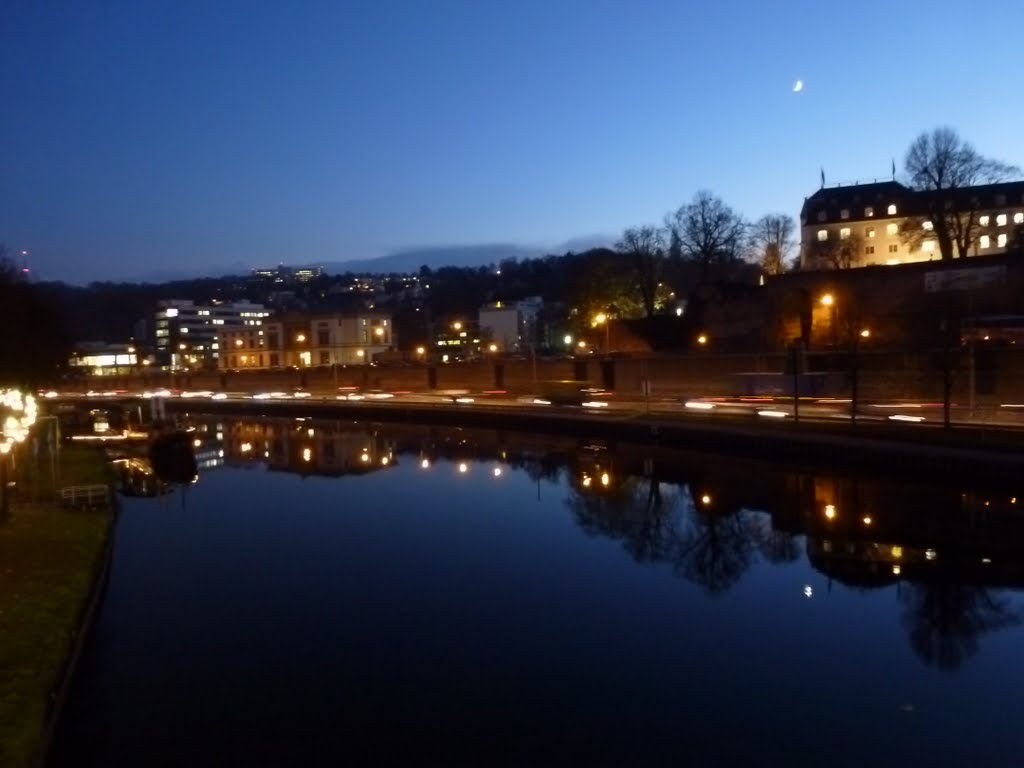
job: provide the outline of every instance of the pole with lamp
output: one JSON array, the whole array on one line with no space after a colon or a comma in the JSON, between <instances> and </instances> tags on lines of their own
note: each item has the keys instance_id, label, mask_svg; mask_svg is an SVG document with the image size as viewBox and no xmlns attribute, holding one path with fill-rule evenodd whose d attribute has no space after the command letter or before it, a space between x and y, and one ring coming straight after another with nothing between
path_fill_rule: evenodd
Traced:
<instances>
[{"instance_id":1,"label":"pole with lamp","mask_svg":"<svg viewBox=\"0 0 1024 768\"><path fill-rule=\"evenodd\" d=\"M12 441L4 437L0 442L0 522L7 521L9 510L9 501L10 491L8 485L8 455L12 448Z\"/></svg>"},{"instance_id":2,"label":"pole with lamp","mask_svg":"<svg viewBox=\"0 0 1024 768\"><path fill-rule=\"evenodd\" d=\"M871 335L870 329L865 328L856 333L853 337L851 381L851 407L850 414L851 426L856 426L859 389L860 353L860 345L862 341L867 341Z\"/></svg>"},{"instance_id":3,"label":"pole with lamp","mask_svg":"<svg viewBox=\"0 0 1024 768\"><path fill-rule=\"evenodd\" d=\"M829 322L831 339L831 343L834 348L837 344L838 335L837 320L837 308L835 298L832 293L826 293L820 299L821 305L827 309L829 314Z\"/></svg>"},{"instance_id":4,"label":"pole with lamp","mask_svg":"<svg viewBox=\"0 0 1024 768\"><path fill-rule=\"evenodd\" d=\"M593 325L603 325L605 330L605 338L604 351L605 355L610 354L610 318L603 312L599 312L594 319Z\"/></svg>"}]
</instances>

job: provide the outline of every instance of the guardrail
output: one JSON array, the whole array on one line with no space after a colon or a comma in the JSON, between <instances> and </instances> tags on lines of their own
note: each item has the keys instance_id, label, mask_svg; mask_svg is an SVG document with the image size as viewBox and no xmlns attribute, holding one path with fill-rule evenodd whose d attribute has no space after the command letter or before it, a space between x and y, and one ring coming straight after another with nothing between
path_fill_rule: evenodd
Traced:
<instances>
[{"instance_id":1,"label":"guardrail","mask_svg":"<svg viewBox=\"0 0 1024 768\"><path fill-rule=\"evenodd\" d=\"M81 485L63 487L58 490L58 500L61 505L77 508L104 508L110 506L110 491L107 485L99 484Z\"/></svg>"}]
</instances>

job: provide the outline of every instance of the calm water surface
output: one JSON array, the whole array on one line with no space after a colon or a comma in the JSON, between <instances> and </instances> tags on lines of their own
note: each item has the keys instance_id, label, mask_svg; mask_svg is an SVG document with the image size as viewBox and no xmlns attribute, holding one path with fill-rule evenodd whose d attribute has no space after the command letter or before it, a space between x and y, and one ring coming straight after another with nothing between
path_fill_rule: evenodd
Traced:
<instances>
[{"instance_id":1,"label":"calm water surface","mask_svg":"<svg viewBox=\"0 0 1024 768\"><path fill-rule=\"evenodd\" d=\"M197 423L200 482L159 496L125 496L108 593L52 753L54 766L437 764L550 764L993 765L1019 765L1024 529L1013 489L951 487L781 470L653 448L494 432L277 420L261 422L221 420Z\"/></svg>"}]
</instances>

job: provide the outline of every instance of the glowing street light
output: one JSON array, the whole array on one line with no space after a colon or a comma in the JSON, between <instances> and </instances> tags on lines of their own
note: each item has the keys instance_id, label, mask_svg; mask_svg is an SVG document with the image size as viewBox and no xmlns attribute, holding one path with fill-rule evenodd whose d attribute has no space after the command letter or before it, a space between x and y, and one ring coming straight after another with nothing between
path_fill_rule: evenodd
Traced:
<instances>
[{"instance_id":1,"label":"glowing street light","mask_svg":"<svg viewBox=\"0 0 1024 768\"><path fill-rule=\"evenodd\" d=\"M296 337L296 342L301 343L305 342L306 338L305 334L301 333L299 333Z\"/></svg>"},{"instance_id":2,"label":"glowing street light","mask_svg":"<svg viewBox=\"0 0 1024 768\"><path fill-rule=\"evenodd\" d=\"M833 306L835 300L831 293L825 293L820 299L820 303L824 306L829 307Z\"/></svg>"},{"instance_id":3,"label":"glowing street light","mask_svg":"<svg viewBox=\"0 0 1024 768\"><path fill-rule=\"evenodd\" d=\"M706 345L708 341L708 338L706 334L700 334L697 338L698 344L702 346Z\"/></svg>"},{"instance_id":4,"label":"glowing street light","mask_svg":"<svg viewBox=\"0 0 1024 768\"><path fill-rule=\"evenodd\" d=\"M604 351L606 355L610 352L610 319L604 312L600 312L594 317L593 326L603 325L605 330L605 340Z\"/></svg>"}]
</instances>

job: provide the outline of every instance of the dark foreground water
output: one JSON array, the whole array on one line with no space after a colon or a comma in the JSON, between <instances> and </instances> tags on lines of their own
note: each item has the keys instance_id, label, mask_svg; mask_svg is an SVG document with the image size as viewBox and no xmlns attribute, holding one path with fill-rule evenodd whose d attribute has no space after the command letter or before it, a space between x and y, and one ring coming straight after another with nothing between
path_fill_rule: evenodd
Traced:
<instances>
[{"instance_id":1,"label":"dark foreground water","mask_svg":"<svg viewBox=\"0 0 1024 768\"><path fill-rule=\"evenodd\" d=\"M1014 491L782 471L666 450L487 432L296 421L238 422L222 420L197 424L202 478L194 486L153 497L125 496L109 590L50 758L54 766L453 765L749 765L1020 765L1024 525Z\"/></svg>"}]
</instances>

